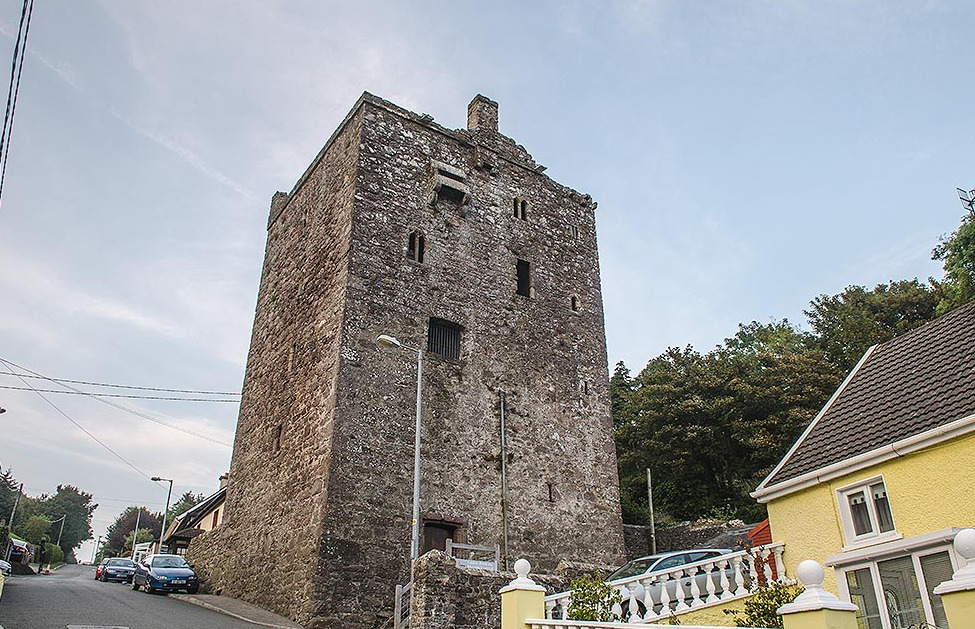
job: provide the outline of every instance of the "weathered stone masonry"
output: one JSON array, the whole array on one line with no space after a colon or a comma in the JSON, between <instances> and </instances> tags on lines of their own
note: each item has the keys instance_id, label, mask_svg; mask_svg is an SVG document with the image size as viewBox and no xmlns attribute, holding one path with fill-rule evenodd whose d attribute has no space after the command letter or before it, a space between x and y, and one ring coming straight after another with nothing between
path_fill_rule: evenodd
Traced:
<instances>
[{"instance_id":1,"label":"weathered stone masonry","mask_svg":"<svg viewBox=\"0 0 975 629\"><path fill-rule=\"evenodd\" d=\"M193 542L190 552L215 589L279 611L310 627L373 627L391 615L394 584L408 581L416 366L415 353L377 347L376 336L389 333L410 346L426 348L424 374L421 514L430 535L438 530L468 543L504 546L501 501L501 398L506 398L508 560L525 555L541 573L563 560L610 564L622 559L623 550L594 219L595 202L551 180L524 149L497 131L498 104L480 95L470 104L467 130L452 130L365 93L289 194L275 194L232 464L224 527ZM428 339L431 318L445 328ZM460 342L456 358L447 356L452 342Z\"/></svg>"}]
</instances>

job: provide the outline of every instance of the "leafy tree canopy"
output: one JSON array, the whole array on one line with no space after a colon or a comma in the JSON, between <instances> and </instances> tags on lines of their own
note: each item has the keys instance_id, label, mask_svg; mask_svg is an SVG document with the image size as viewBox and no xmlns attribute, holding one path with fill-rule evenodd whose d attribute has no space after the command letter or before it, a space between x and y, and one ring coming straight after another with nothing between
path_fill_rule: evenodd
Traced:
<instances>
[{"instance_id":1,"label":"leafy tree canopy","mask_svg":"<svg viewBox=\"0 0 975 629\"><path fill-rule=\"evenodd\" d=\"M958 229L947 237L943 237L932 253L932 259L944 261L944 278L938 285L941 290L941 299L938 305L938 314L942 313L975 300L975 215L969 213L962 220Z\"/></svg>"},{"instance_id":2,"label":"leafy tree canopy","mask_svg":"<svg viewBox=\"0 0 975 629\"><path fill-rule=\"evenodd\" d=\"M194 495L191 491L187 491L179 497L179 499L172 505L167 513L167 529L172 521L177 517L204 500L207 497L202 493Z\"/></svg>"},{"instance_id":3,"label":"leafy tree canopy","mask_svg":"<svg viewBox=\"0 0 975 629\"><path fill-rule=\"evenodd\" d=\"M870 346L887 341L934 319L943 296L940 289L915 280L892 281L869 290L862 286L849 286L842 293L830 296L820 295L811 302L810 309L804 311L812 328L818 338L824 357L843 372L850 372Z\"/></svg>"},{"instance_id":4,"label":"leafy tree canopy","mask_svg":"<svg viewBox=\"0 0 975 629\"><path fill-rule=\"evenodd\" d=\"M841 374L822 357L813 337L785 321L741 325L737 334L709 353L702 354L691 348L672 348L656 358L631 382L622 378L625 367L617 366L619 405L624 414L617 418L617 439L624 518L629 521L645 521L646 469L654 470L654 506L676 518L691 519L717 511L750 520L760 519L764 511L747 495L771 469L840 382Z\"/></svg>"},{"instance_id":5,"label":"leafy tree canopy","mask_svg":"<svg viewBox=\"0 0 975 629\"><path fill-rule=\"evenodd\" d=\"M124 510L108 528L106 532L106 539L99 553L99 557L108 557L122 555L125 550L127 536L130 538L138 520L140 530L145 529L149 530L153 538L158 538L162 522L162 513L152 513L144 507L130 506ZM131 551L131 538L128 544Z\"/></svg>"},{"instance_id":6,"label":"leafy tree canopy","mask_svg":"<svg viewBox=\"0 0 975 629\"><path fill-rule=\"evenodd\" d=\"M24 522L15 526L15 531L18 536L32 544L40 544L42 540L47 540L49 531L51 527L51 522L45 517L38 515L32 515Z\"/></svg>"}]
</instances>

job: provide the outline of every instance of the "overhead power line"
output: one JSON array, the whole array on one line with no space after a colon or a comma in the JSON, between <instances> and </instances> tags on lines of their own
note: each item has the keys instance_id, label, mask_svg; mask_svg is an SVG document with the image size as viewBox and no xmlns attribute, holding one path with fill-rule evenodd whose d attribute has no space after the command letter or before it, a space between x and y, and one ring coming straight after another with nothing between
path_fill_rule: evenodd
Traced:
<instances>
[{"instance_id":1,"label":"overhead power line","mask_svg":"<svg viewBox=\"0 0 975 629\"><path fill-rule=\"evenodd\" d=\"M119 398L153 400L178 401L207 402L230 403L239 403L240 399L200 398L178 397L156 396L115 394L68 390L42 389L36 389L32 387L22 387L6 385L0 385L0 389L17 390L29 390L37 392L78 395L86 395L96 397ZM0 374L1 375L11 375L9 374Z\"/></svg>"},{"instance_id":2,"label":"overhead power line","mask_svg":"<svg viewBox=\"0 0 975 629\"><path fill-rule=\"evenodd\" d=\"M0 200L2 200L2 193L11 136L23 66L24 57L26 56L27 42L31 21L33 5L33 0L24 0L20 22L16 39L11 67L11 72L3 128L0 134Z\"/></svg>"},{"instance_id":3,"label":"overhead power line","mask_svg":"<svg viewBox=\"0 0 975 629\"><path fill-rule=\"evenodd\" d=\"M6 359L0 357L0 363L4 364L10 373L18 377L33 391L37 391L26 379L26 375L22 375L13 371L13 367L39 378L56 383L65 388L87 396L101 403L158 424L223 446L230 447L229 443L214 438L164 421L148 414L122 405L103 398L96 394L80 390L67 384L59 382ZM38 392L40 396L46 400L42 393Z\"/></svg>"},{"instance_id":4,"label":"overhead power line","mask_svg":"<svg viewBox=\"0 0 975 629\"><path fill-rule=\"evenodd\" d=\"M112 388L161 392L180 393L204 395L223 395L240 397L240 392L213 391L171 388L129 385L94 382L90 381L59 378L27 375L22 377L45 379L53 382Z\"/></svg>"},{"instance_id":5,"label":"overhead power line","mask_svg":"<svg viewBox=\"0 0 975 629\"><path fill-rule=\"evenodd\" d=\"M36 394L56 411L90 438L100 445L118 459L144 477L151 480L150 476L137 467L90 432L61 409L40 392ZM33 388L26 379L21 379L27 387Z\"/></svg>"}]
</instances>

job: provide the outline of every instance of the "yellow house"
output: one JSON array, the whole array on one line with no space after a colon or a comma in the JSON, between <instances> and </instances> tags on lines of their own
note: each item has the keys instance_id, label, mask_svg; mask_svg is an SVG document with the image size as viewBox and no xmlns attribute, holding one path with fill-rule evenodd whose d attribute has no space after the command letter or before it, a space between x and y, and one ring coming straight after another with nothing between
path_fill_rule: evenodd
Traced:
<instances>
[{"instance_id":1,"label":"yellow house","mask_svg":"<svg viewBox=\"0 0 975 629\"><path fill-rule=\"evenodd\" d=\"M858 622L861 629L895 629L927 623L947 627L940 597L932 591L963 563L950 545L958 530L975 525L975 304L969 304L894 340L870 348L784 458L751 495L767 506L774 539L785 543L784 562L791 575L802 560L813 559L828 567L825 586L859 607Z\"/></svg>"}]
</instances>

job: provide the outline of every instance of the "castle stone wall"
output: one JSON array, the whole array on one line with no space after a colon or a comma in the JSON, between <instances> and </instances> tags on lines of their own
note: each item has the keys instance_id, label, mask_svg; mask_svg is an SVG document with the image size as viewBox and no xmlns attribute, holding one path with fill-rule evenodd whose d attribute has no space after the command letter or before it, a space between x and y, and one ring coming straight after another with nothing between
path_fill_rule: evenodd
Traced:
<instances>
[{"instance_id":1,"label":"castle stone wall","mask_svg":"<svg viewBox=\"0 0 975 629\"><path fill-rule=\"evenodd\" d=\"M312 627L372 627L383 623L392 613L394 585L409 581L416 352L377 347L375 337L386 333L413 347L426 349L431 317L461 325L459 358L426 352L423 374L421 520L452 527L455 541L507 548L506 564L523 555L544 572L563 560L615 565L624 557L611 417L593 201L553 181L522 147L496 132L497 104L481 96L471 105L472 130L453 131L367 93L288 198L275 197L228 495L226 539L233 539L242 564L274 561L274 574L289 573L281 584L260 583L261 568L242 567L241 579L222 584L223 591L272 608ZM501 399L506 403L507 517L502 516ZM529 262L530 295L518 295L518 259ZM424 238L423 261L409 254L410 233Z\"/></svg>"}]
</instances>

